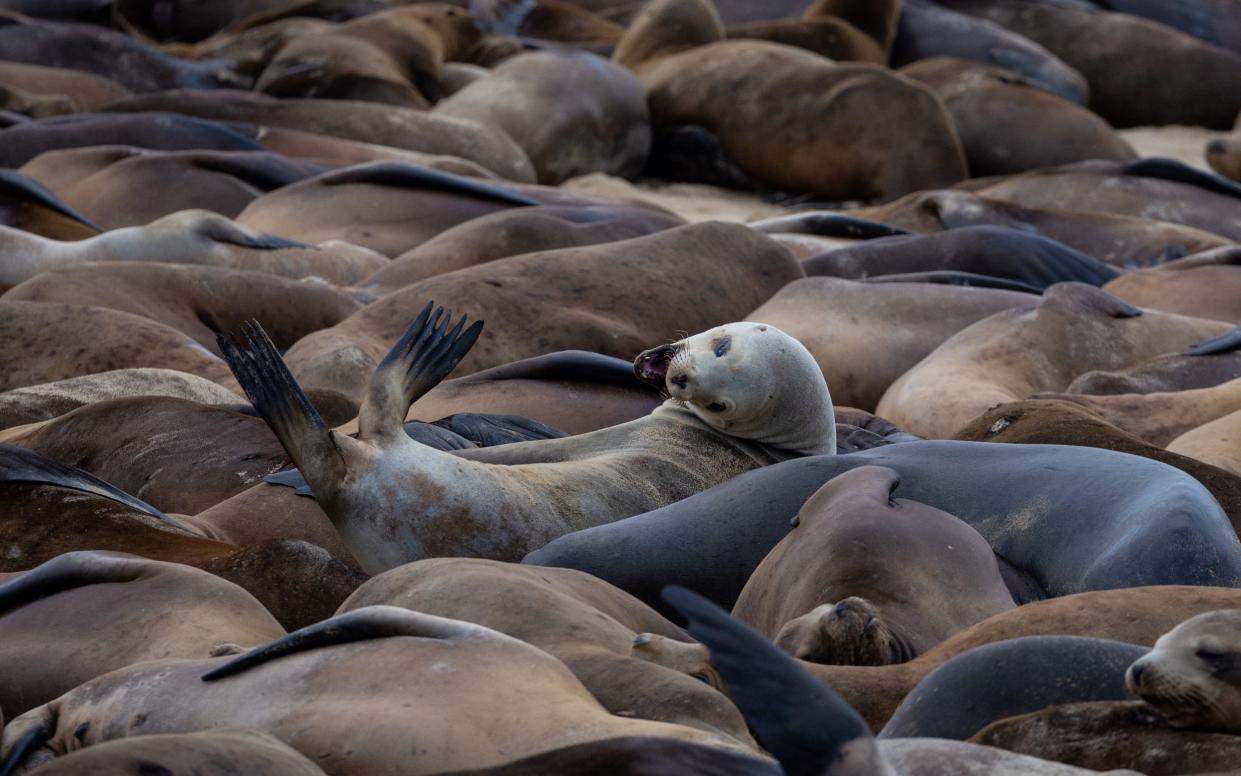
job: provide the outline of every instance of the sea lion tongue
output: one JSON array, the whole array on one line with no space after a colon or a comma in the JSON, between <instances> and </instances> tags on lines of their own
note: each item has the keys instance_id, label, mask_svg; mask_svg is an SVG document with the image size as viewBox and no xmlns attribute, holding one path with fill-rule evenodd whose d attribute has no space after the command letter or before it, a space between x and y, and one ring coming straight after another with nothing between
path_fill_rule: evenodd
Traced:
<instances>
[{"instance_id":1,"label":"sea lion tongue","mask_svg":"<svg viewBox=\"0 0 1241 776\"><path fill-rule=\"evenodd\" d=\"M678 349L675 345L665 345L642 352L634 361L634 373L639 380L661 390L665 390L665 381L670 363Z\"/></svg>"}]
</instances>

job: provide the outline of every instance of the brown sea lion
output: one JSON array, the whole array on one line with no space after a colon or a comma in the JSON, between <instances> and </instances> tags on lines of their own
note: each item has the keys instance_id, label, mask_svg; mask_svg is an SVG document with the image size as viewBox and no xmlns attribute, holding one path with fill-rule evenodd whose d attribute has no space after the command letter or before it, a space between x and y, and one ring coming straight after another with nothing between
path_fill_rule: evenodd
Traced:
<instances>
[{"instance_id":1,"label":"brown sea lion","mask_svg":"<svg viewBox=\"0 0 1241 776\"><path fill-rule=\"evenodd\" d=\"M331 284L344 285L358 282L387 264L386 257L360 246L332 239L317 245L310 245L245 227L222 216L204 211L189 210L171 214L144 226L120 228L71 242L47 238L21 230L0 226L0 249L7 259L0 267L0 288L17 285L42 272L92 262L156 262L203 265L261 272L292 279L319 278Z\"/></svg>"},{"instance_id":2,"label":"brown sea lion","mask_svg":"<svg viewBox=\"0 0 1241 776\"><path fill-rule=\"evenodd\" d=\"M972 527L945 512L905 499L893 499L901 478L894 470L878 467L860 467L831 480L808 499L796 518L796 526L766 557L754 571L733 608L734 616L758 629L788 653L810 662L852 665L882 665L909 661L965 628L1015 606L989 544Z\"/></svg>"},{"instance_id":3,"label":"brown sea lion","mask_svg":"<svg viewBox=\"0 0 1241 776\"><path fill-rule=\"evenodd\" d=\"M484 627L379 605L339 615L234 659L152 661L108 674L10 722L0 752L7 759L25 760L32 748L52 757L109 740L155 733L191 732L231 725L268 733L308 756L334 776L360 776L397 770L411 775L484 767L567 745L624 736L652 735L752 752L723 737L691 728L609 715L560 661L533 646ZM429 670L409 671L411 665L426 666ZM19 743L27 750L13 758Z\"/></svg>"},{"instance_id":4,"label":"brown sea lion","mask_svg":"<svg viewBox=\"0 0 1241 776\"><path fill-rule=\"evenodd\" d=\"M1209 251L1134 272L1126 273L1104 285L1105 290L1136 305L1170 312L1241 323L1241 248L1232 247Z\"/></svg>"},{"instance_id":5,"label":"brown sea lion","mask_svg":"<svg viewBox=\"0 0 1241 776\"><path fill-rule=\"evenodd\" d=\"M1234 241L1241 240L1241 186L1170 159L1151 158L1130 162L1095 160L1066 165L1051 169L1033 171L986 184L976 190L980 196L1008 201L1028 208L1080 209L1175 223L1220 235Z\"/></svg>"},{"instance_id":6,"label":"brown sea lion","mask_svg":"<svg viewBox=\"0 0 1241 776\"><path fill-rule=\"evenodd\" d=\"M100 226L62 201L37 181L14 170L0 170L0 227L9 227L40 237L56 240L78 240L97 235L101 230ZM0 291L13 284L11 278L0 277Z\"/></svg>"},{"instance_id":7,"label":"brown sea lion","mask_svg":"<svg viewBox=\"0 0 1241 776\"><path fill-rule=\"evenodd\" d=\"M0 701L7 713L14 716L53 699L92 678L138 662L174 657L199 659L238 652L282 636L286 632L252 596L234 584L190 566L117 553L81 551L65 553L26 572L0 576L0 656L23 669L0 684Z\"/></svg>"},{"instance_id":8,"label":"brown sea lion","mask_svg":"<svg viewBox=\"0 0 1241 776\"><path fill-rule=\"evenodd\" d=\"M434 276L499 259L533 252L600 244L639 237L686 223L681 218L655 209L623 205L578 207L536 206L510 209L474 218L448 229L395 259L359 285L369 292L381 295Z\"/></svg>"},{"instance_id":9,"label":"brown sea lion","mask_svg":"<svg viewBox=\"0 0 1241 776\"><path fill-rule=\"evenodd\" d=\"M1205 147L1205 158L1212 169L1229 179L1241 182L1241 121L1232 134L1211 139Z\"/></svg>"},{"instance_id":10,"label":"brown sea lion","mask_svg":"<svg viewBox=\"0 0 1241 776\"><path fill-rule=\"evenodd\" d=\"M1221 468L1241 476L1241 411L1228 414L1183 433L1168 443L1167 448L1170 452L1186 456Z\"/></svg>"},{"instance_id":11,"label":"brown sea lion","mask_svg":"<svg viewBox=\"0 0 1241 776\"><path fill-rule=\"evenodd\" d=\"M1126 673L1126 683L1130 691L1149 704L1174 727L1214 731L1233 734L1241 733L1241 679L1237 675L1235 664L1241 653L1241 609L1232 608L1198 614L1189 618L1159 638L1150 652L1131 665Z\"/></svg>"},{"instance_id":12,"label":"brown sea lion","mask_svg":"<svg viewBox=\"0 0 1241 776\"><path fill-rule=\"evenodd\" d=\"M255 139L269 150L290 158L297 158L328 167L343 167L375 161L396 161L420 165L460 175L481 178L496 178L500 176L478 163L461 157L426 153L284 128L264 126L255 130Z\"/></svg>"},{"instance_id":13,"label":"brown sea lion","mask_svg":"<svg viewBox=\"0 0 1241 776\"><path fill-rule=\"evenodd\" d=\"M56 95L38 95L0 82L0 110L35 118L62 115L74 112L74 105L67 97Z\"/></svg>"},{"instance_id":14,"label":"brown sea lion","mask_svg":"<svg viewBox=\"0 0 1241 776\"><path fill-rule=\"evenodd\" d=\"M336 326L306 337L287 353L289 366L307 388L335 391L361 401L369 372L428 298L450 307L474 310L483 319L507 321L505 326L489 329L462 362L460 375L559 350L582 349L628 359L651 343L669 339L674 332L700 330L740 318L802 272L783 248L746 227L734 224L706 223L672 228L644 237L599 245L532 253L471 267L412 284L373 303ZM657 266L661 280L655 285L641 281ZM694 288L693 304L686 304L681 289Z\"/></svg>"},{"instance_id":15,"label":"brown sea lion","mask_svg":"<svg viewBox=\"0 0 1241 776\"><path fill-rule=\"evenodd\" d=\"M928 90L883 68L865 63L835 63L801 49L763 41L725 40L721 20L706 0L657 0L647 5L617 46L612 59L635 71L645 88L655 132L695 124L714 136L723 151L745 175L778 189L813 192L835 200L892 199L912 191L949 185L965 177L964 157L950 119L942 104Z\"/></svg>"},{"instance_id":16,"label":"brown sea lion","mask_svg":"<svg viewBox=\"0 0 1241 776\"><path fill-rule=\"evenodd\" d=\"M105 104L131 96L129 90L112 80L83 71L5 61L0 61L0 83L38 95L56 95L70 99L75 111L88 112L97 110Z\"/></svg>"},{"instance_id":17,"label":"brown sea lion","mask_svg":"<svg viewBox=\"0 0 1241 776\"><path fill-rule=\"evenodd\" d=\"M205 405L238 406L245 403L244 398L207 379L188 373L158 368L131 368L103 372L0 392L0 429L43 421L65 414L86 404L130 396L163 396L188 400Z\"/></svg>"},{"instance_id":18,"label":"brown sea lion","mask_svg":"<svg viewBox=\"0 0 1241 776\"><path fill-rule=\"evenodd\" d=\"M519 55L502 63L488 74L436 105L433 113L502 129L520 145L532 162L540 183L554 185L576 176L597 172L634 178L644 167L651 142L650 120L642 86L627 69L586 52L541 52Z\"/></svg>"},{"instance_id":19,"label":"brown sea lion","mask_svg":"<svg viewBox=\"0 0 1241 776\"><path fill-rule=\"evenodd\" d=\"M736 708L723 696L700 681L630 655L637 633L649 633L685 641L689 636L637 599L587 574L571 570L542 568L477 559L446 558L420 561L399 567L369 580L342 604L340 613L374 605L389 605L486 626L544 650L564 662L607 710L640 718L686 725L729 736L751 745L752 741Z\"/></svg>"},{"instance_id":20,"label":"brown sea lion","mask_svg":"<svg viewBox=\"0 0 1241 776\"><path fill-rule=\"evenodd\" d=\"M885 392L875 412L910 432L924 436L946 438L993 405L1024 399L1041 391L1063 391L1074 378L1093 369L1113 369L1136 364L1162 354L1180 351L1193 343L1228 330L1228 324L1155 311L1144 311L1093 287L1079 283L1061 283L1050 287L1036 305L998 313L959 332L899 379Z\"/></svg>"},{"instance_id":21,"label":"brown sea lion","mask_svg":"<svg viewBox=\"0 0 1241 776\"><path fill-rule=\"evenodd\" d=\"M1179 256L1233 244L1228 238L1202 230L1166 222L1098 212L1050 208L1031 208L965 191L917 192L887 205L850 211L851 215L876 221L918 232L930 232L977 225L996 225L1036 231L1095 258L1115 266L1130 268L1153 265L1166 260L1171 253Z\"/></svg>"},{"instance_id":22,"label":"brown sea lion","mask_svg":"<svg viewBox=\"0 0 1241 776\"><path fill-rule=\"evenodd\" d=\"M1237 773L1231 768L1241 761L1241 736L1174 729L1147 703L1130 701L1112 702L1102 701L1062 705L993 722L968 740L974 743L1052 760L1097 771L1126 768L1151 776L1178 774Z\"/></svg>"},{"instance_id":23,"label":"brown sea lion","mask_svg":"<svg viewBox=\"0 0 1241 776\"><path fill-rule=\"evenodd\" d=\"M261 318L280 348L286 349L311 332L335 325L363 307L353 297L325 283L292 280L263 273L220 267L127 262L115 263L104 262L48 270L4 293L3 300L91 305L130 313L163 323L193 338L208 350L218 354L215 332L234 329L247 319Z\"/></svg>"},{"instance_id":24,"label":"brown sea lion","mask_svg":"<svg viewBox=\"0 0 1241 776\"><path fill-rule=\"evenodd\" d=\"M286 159L271 152L153 151L125 146L91 146L44 153L22 166L21 171L45 185L61 199L107 229L143 225L174 212L191 209L207 210L231 218L259 195L325 171L319 165Z\"/></svg>"},{"instance_id":25,"label":"brown sea lion","mask_svg":"<svg viewBox=\"0 0 1241 776\"><path fill-rule=\"evenodd\" d=\"M507 179L526 182L534 182L534 171L529 159L515 142L500 130L417 110L360 101L336 101L305 99L279 99L256 93L232 90L175 90L149 95L141 95L111 104L106 110L118 112L171 112L208 119L276 127L431 154L454 156L473 161Z\"/></svg>"},{"instance_id":26,"label":"brown sea lion","mask_svg":"<svg viewBox=\"0 0 1241 776\"><path fill-rule=\"evenodd\" d=\"M1017 173L1090 159L1131 160L1136 153L1103 119L1086 109L1035 87L1013 72L976 62L946 57L937 57L918 61L900 69L900 73L925 85L941 98L951 115L965 152L971 176L976 177ZM1029 131L1032 122L1037 122L1040 130L1032 135Z\"/></svg>"},{"instance_id":27,"label":"brown sea lion","mask_svg":"<svg viewBox=\"0 0 1241 776\"><path fill-rule=\"evenodd\" d=\"M312 761L270 735L244 730L214 729L197 733L145 735L108 742L76 751L62 758L53 760L38 768L48 776L129 776L136 773L157 772L163 776L235 776L242 773L261 774L265 776L324 776L324 772Z\"/></svg>"},{"instance_id":28,"label":"brown sea lion","mask_svg":"<svg viewBox=\"0 0 1241 776\"><path fill-rule=\"evenodd\" d=\"M223 361L191 338L163 324L129 313L89 306L17 301L0 301L0 358L7 366L0 378L0 390L36 385L72 377L131 367L159 367L191 373L228 387L235 386Z\"/></svg>"},{"instance_id":29,"label":"brown sea lion","mask_svg":"<svg viewBox=\"0 0 1241 776\"><path fill-rule=\"evenodd\" d=\"M838 278L812 277L793 281L745 318L771 324L800 340L814 356L832 390L835 403L872 411L890 384L960 330L999 311L1037 303L1037 298L1030 294L983 288L969 288L918 283L867 284Z\"/></svg>"},{"instance_id":30,"label":"brown sea lion","mask_svg":"<svg viewBox=\"0 0 1241 776\"><path fill-rule=\"evenodd\" d=\"M1236 527L1241 527L1241 479L1234 470L1191 457L1187 454L1153 445L1115 426L1078 405L1062 401L1038 400L1003 404L987 411L958 431L954 438L970 441L1006 443L1074 445L1094 447L1137 455L1162 462L1188 473L1210 490Z\"/></svg>"},{"instance_id":31,"label":"brown sea lion","mask_svg":"<svg viewBox=\"0 0 1241 776\"><path fill-rule=\"evenodd\" d=\"M98 550L122 552L201 568L237 584L256 598L286 628L299 627L325 618L366 578L356 567L305 541L275 540L244 548L206 538L185 520L170 517L86 472L57 463L26 450L0 444L0 545L3 549L0 572L25 570L71 550Z\"/></svg>"},{"instance_id":32,"label":"brown sea lion","mask_svg":"<svg viewBox=\"0 0 1241 776\"><path fill-rule=\"evenodd\" d=\"M1075 379L1066 389L1067 393L1114 395L1113 394L1166 392L1215 386L1241 377L1241 328L1197 344L1181 354L1169 354L1119 371L1090 371Z\"/></svg>"},{"instance_id":33,"label":"brown sea lion","mask_svg":"<svg viewBox=\"0 0 1241 776\"><path fill-rule=\"evenodd\" d=\"M846 20L835 16L814 13L816 7L826 3L817 3L801 17L753 21L729 25L724 29L727 39L756 39L801 48L832 60L866 62L882 65L887 65L887 54L883 43Z\"/></svg>"},{"instance_id":34,"label":"brown sea lion","mask_svg":"<svg viewBox=\"0 0 1241 776\"><path fill-rule=\"evenodd\" d=\"M993 21L1044 46L1086 77L1090 85L1090 107L1115 127L1182 124L1226 129L1241 110L1241 85L1225 74L1241 69L1241 55L1211 45L1172 28L1134 16L1016 0L945 0L944 7Z\"/></svg>"},{"instance_id":35,"label":"brown sea lion","mask_svg":"<svg viewBox=\"0 0 1241 776\"><path fill-rule=\"evenodd\" d=\"M238 223L260 230L281 233L309 242L339 238L393 257L410 250L447 229L474 218L510 208L534 205L587 205L603 203L553 187L539 187L480 180L398 162L374 162L335 170L272 192L254 200L237 218Z\"/></svg>"}]
</instances>

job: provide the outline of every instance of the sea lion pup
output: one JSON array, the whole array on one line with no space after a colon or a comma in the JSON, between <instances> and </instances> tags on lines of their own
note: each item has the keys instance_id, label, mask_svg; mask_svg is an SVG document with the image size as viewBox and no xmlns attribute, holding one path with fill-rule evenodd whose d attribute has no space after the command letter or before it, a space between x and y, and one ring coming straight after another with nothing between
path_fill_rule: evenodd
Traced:
<instances>
[{"instance_id":1,"label":"sea lion pup","mask_svg":"<svg viewBox=\"0 0 1241 776\"><path fill-rule=\"evenodd\" d=\"M170 214L146 225L117 229L76 241L58 241L0 225L0 253L6 257L0 265L0 287L16 285L46 270L90 262L135 261L208 265L263 272L293 279L317 277L339 286L359 282L388 263L385 257L363 247L333 239L314 246L252 229L217 214L197 209Z\"/></svg>"},{"instance_id":2,"label":"sea lion pup","mask_svg":"<svg viewBox=\"0 0 1241 776\"><path fill-rule=\"evenodd\" d=\"M1241 609L1229 609L1200 614L1187 620L1159 638L1150 652L1132 664L1124 676L1129 690L1154 707L1175 727L1206 729L1236 734L1241 732Z\"/></svg>"},{"instance_id":3,"label":"sea lion pup","mask_svg":"<svg viewBox=\"0 0 1241 776\"><path fill-rule=\"evenodd\" d=\"M277 436L364 569L372 574L420 558L450 555L516 560L563 534L644 512L686 497L743 472L788 458L835 452L835 426L829 390L815 361L799 342L769 325L730 323L638 355L634 368L640 378L669 392L670 399L646 418L584 435L512 445L454 456L414 443L401 428L409 406L451 372L481 334L482 321L465 328L465 315L453 327L449 314L428 304L376 369L360 414L356 441L327 430L258 323L244 327L241 340L221 335L221 349L248 396Z\"/></svg>"}]
</instances>

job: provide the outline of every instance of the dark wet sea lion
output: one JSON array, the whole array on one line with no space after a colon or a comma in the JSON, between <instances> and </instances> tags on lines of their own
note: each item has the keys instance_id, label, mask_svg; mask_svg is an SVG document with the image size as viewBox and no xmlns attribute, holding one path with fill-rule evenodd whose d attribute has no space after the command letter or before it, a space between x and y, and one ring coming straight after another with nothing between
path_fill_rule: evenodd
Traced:
<instances>
[{"instance_id":1,"label":"dark wet sea lion","mask_svg":"<svg viewBox=\"0 0 1241 776\"><path fill-rule=\"evenodd\" d=\"M652 139L646 100L641 84L628 70L592 54L571 52L544 52L519 55L504 62L484 76L436 105L433 114L473 121L503 130L520 145L532 162L540 183L554 185L576 176L598 172L625 177L634 177L643 169Z\"/></svg>"},{"instance_id":2,"label":"dark wet sea lion","mask_svg":"<svg viewBox=\"0 0 1241 776\"><path fill-rule=\"evenodd\" d=\"M427 153L456 156L474 161L503 177L517 181L534 182L534 172L529 160L516 142L499 130L426 112L367 102L296 99L278 99L256 93L232 90L222 91L179 90L138 96L109 105L107 110L118 112L172 112L206 119L272 126Z\"/></svg>"},{"instance_id":3,"label":"dark wet sea lion","mask_svg":"<svg viewBox=\"0 0 1241 776\"><path fill-rule=\"evenodd\" d=\"M19 675L9 676L0 689L0 701L7 714L14 716L48 701L97 676L137 662L171 657L202 658L218 656L221 645L236 652L284 635L284 630L250 594L228 581L188 566L115 553L82 551L66 553L25 572L0 576L0 652L7 661L24 666ZM89 629L94 636L82 640L82 629Z\"/></svg>"},{"instance_id":4,"label":"dark wet sea lion","mask_svg":"<svg viewBox=\"0 0 1241 776\"><path fill-rule=\"evenodd\" d=\"M220 267L127 262L117 263L105 262L48 270L8 291L3 300L91 305L130 313L163 323L197 340L205 349L218 354L215 333L236 328L245 320L260 317L280 348L287 349L307 334L337 324L363 306L344 292L324 283L302 282L261 273Z\"/></svg>"},{"instance_id":5,"label":"dark wet sea lion","mask_svg":"<svg viewBox=\"0 0 1241 776\"><path fill-rule=\"evenodd\" d=\"M143 225L171 213L189 209L204 209L232 218L259 195L325 171L317 164L291 160L270 152L154 151L124 146L91 146L84 148L49 151L24 164L21 171L44 184L68 204L81 210L106 229Z\"/></svg>"},{"instance_id":6,"label":"dark wet sea lion","mask_svg":"<svg viewBox=\"0 0 1241 776\"><path fill-rule=\"evenodd\" d=\"M953 513L984 535L1002 560L1001 572L1018 602L1096 589L1161 584L1232 585L1241 580L1241 546L1228 518L1209 491L1186 473L1158 462L1106 450L1056 445L1000 445L968 442L924 441L889 445L846 455L801 458L748 472L714 488L652 512L561 537L523 560L528 563L574 568L591 573L659 608L659 590L669 582L691 586L723 605L731 606L755 567L790 528L789 523L808 497L832 477L859 466L876 465L894 469L902 476L897 495Z\"/></svg>"},{"instance_id":7,"label":"dark wet sea lion","mask_svg":"<svg viewBox=\"0 0 1241 776\"><path fill-rule=\"evenodd\" d=\"M880 665L910 660L967 627L1015 605L1001 575L991 546L972 528L948 513L905 499L891 498L900 481L895 470L864 466L833 479L813 495L799 511L794 529L772 549L749 578L733 609L734 616L758 629L793 656L821 664Z\"/></svg>"},{"instance_id":8,"label":"dark wet sea lion","mask_svg":"<svg viewBox=\"0 0 1241 776\"><path fill-rule=\"evenodd\" d=\"M926 85L944 101L960 137L972 177L1009 174L1085 160L1106 159L1125 161L1135 158L1135 152L1104 120L1085 108L1043 91L1011 71L971 61L944 57L918 60L900 69L901 74ZM1032 135L1029 128L1035 121L1040 130Z\"/></svg>"},{"instance_id":9,"label":"dark wet sea lion","mask_svg":"<svg viewBox=\"0 0 1241 776\"><path fill-rule=\"evenodd\" d=\"M1036 304L1039 298L1031 294L989 289L959 288L919 283L865 284L854 281L828 277L812 277L792 281L745 318L771 324L797 338L811 352L827 380L837 404L872 411L890 385L949 338L970 325L999 311Z\"/></svg>"},{"instance_id":10,"label":"dark wet sea lion","mask_svg":"<svg viewBox=\"0 0 1241 776\"><path fill-rule=\"evenodd\" d=\"M680 217L649 208L624 205L593 205L581 207L555 206L534 206L505 210L471 219L440 233L413 249L401 255L359 285L367 291L382 294L434 276L499 259L533 252L598 244L634 238L684 224Z\"/></svg>"}]
</instances>

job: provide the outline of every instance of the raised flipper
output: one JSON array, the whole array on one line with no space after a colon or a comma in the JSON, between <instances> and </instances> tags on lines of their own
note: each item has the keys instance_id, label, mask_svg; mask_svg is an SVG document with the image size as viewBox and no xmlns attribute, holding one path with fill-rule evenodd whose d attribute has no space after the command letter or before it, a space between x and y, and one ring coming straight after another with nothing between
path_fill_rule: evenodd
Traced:
<instances>
[{"instance_id":1,"label":"raised flipper","mask_svg":"<svg viewBox=\"0 0 1241 776\"><path fill-rule=\"evenodd\" d=\"M376 605L361 608L338 615L298 630L265 645L257 647L204 674L201 680L212 681L238 674L251 668L281 657L324 647L390 637L411 637L441 639L459 639L474 635L489 634L505 639L511 638L479 625L421 613L394 606Z\"/></svg>"},{"instance_id":2,"label":"raised flipper","mask_svg":"<svg viewBox=\"0 0 1241 776\"><path fill-rule=\"evenodd\" d=\"M1241 348L1241 326L1228 332L1195 344L1183 353L1187 356L1206 356L1231 352Z\"/></svg>"},{"instance_id":3,"label":"raised flipper","mask_svg":"<svg viewBox=\"0 0 1241 776\"><path fill-rule=\"evenodd\" d=\"M217 342L233 374L254 406L277 437L296 466L314 483L339 483L346 473L346 464L333 436L286 366L273 343L257 321L244 323L240 334L241 344L228 334L217 334ZM320 498L329 494L319 493Z\"/></svg>"},{"instance_id":4,"label":"raised flipper","mask_svg":"<svg viewBox=\"0 0 1241 776\"><path fill-rule=\"evenodd\" d=\"M450 329L452 313L441 308L433 309L434 303L430 301L423 309L376 369L371 379L366 399L359 414L359 438L366 440L376 440L391 436L404 436L402 425L411 404L441 382L456 366L476 342L483 328L483 321L477 321L465 330L466 316L462 315L456 326Z\"/></svg>"},{"instance_id":5,"label":"raised flipper","mask_svg":"<svg viewBox=\"0 0 1241 776\"><path fill-rule=\"evenodd\" d=\"M852 774L878 776L892 773L880 755L868 725L840 696L758 632L734 618L708 599L679 586L664 588L663 598L687 619L687 631L710 650L712 661L759 743L777 759L788 776L844 776Z\"/></svg>"}]
</instances>

